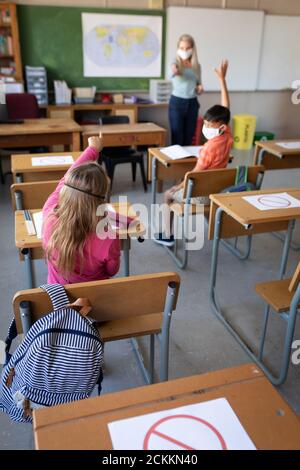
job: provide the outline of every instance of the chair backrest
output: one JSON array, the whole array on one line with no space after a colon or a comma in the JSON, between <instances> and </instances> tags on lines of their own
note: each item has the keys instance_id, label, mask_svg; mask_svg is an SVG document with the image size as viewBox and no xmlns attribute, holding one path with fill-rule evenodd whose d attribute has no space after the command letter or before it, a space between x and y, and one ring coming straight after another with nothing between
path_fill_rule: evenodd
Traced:
<instances>
[{"instance_id":1,"label":"chair backrest","mask_svg":"<svg viewBox=\"0 0 300 470\"><path fill-rule=\"evenodd\" d=\"M186 196L189 180L193 181L192 197L201 196L206 197L212 194L216 194L220 192L224 189L232 185L234 185L236 176L236 168L226 168L224 169L217 169L205 170L197 172L188 172L185 176L184 198ZM248 182L256 184L258 175L264 173L264 166L248 166Z\"/></svg>"},{"instance_id":2,"label":"chair backrest","mask_svg":"<svg viewBox=\"0 0 300 470\"><path fill-rule=\"evenodd\" d=\"M299 262L297 267L294 273L288 288L290 292L292 292L296 290L300 282L300 262Z\"/></svg>"},{"instance_id":3,"label":"chair backrest","mask_svg":"<svg viewBox=\"0 0 300 470\"><path fill-rule=\"evenodd\" d=\"M100 123L100 124L104 125L111 124L129 124L130 122L129 116L125 115L113 115L111 116L104 116L99 119Z\"/></svg>"},{"instance_id":4,"label":"chair backrest","mask_svg":"<svg viewBox=\"0 0 300 470\"><path fill-rule=\"evenodd\" d=\"M13 210L34 209L39 209L43 207L46 201L50 195L56 188L59 182L60 181L44 181L40 182L18 183L12 185L10 189L11 193L11 198L12 202ZM16 203L18 198L19 204Z\"/></svg>"},{"instance_id":5,"label":"chair backrest","mask_svg":"<svg viewBox=\"0 0 300 470\"><path fill-rule=\"evenodd\" d=\"M203 123L204 121L202 116L198 116L197 121L195 132L195 133L192 140L192 145L193 145L197 146L201 144L202 131Z\"/></svg>"},{"instance_id":6,"label":"chair backrest","mask_svg":"<svg viewBox=\"0 0 300 470\"><path fill-rule=\"evenodd\" d=\"M92 306L91 316L97 321L122 320L143 315L156 314L164 311L167 290L169 285L175 286L176 292L174 302L174 309L175 309L179 289L180 281L178 274L169 272L150 274L75 284L64 286L71 302L79 298L87 298ZM20 291L15 294L13 301L13 307L17 326L18 334L22 333L22 326L20 316L20 303L24 301L30 302L31 324L52 310L51 302L49 296L42 288L28 290Z\"/></svg>"},{"instance_id":7,"label":"chair backrest","mask_svg":"<svg viewBox=\"0 0 300 470\"><path fill-rule=\"evenodd\" d=\"M40 112L36 96L32 94L26 93L14 93L6 95L6 99L8 115L9 119L33 119L40 118Z\"/></svg>"}]
</instances>

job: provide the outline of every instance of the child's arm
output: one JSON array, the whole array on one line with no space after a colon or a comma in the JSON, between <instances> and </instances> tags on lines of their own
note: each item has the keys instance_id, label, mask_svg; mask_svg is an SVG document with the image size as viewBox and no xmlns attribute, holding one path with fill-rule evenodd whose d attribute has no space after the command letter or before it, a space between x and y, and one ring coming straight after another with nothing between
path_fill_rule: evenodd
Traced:
<instances>
[{"instance_id":1,"label":"child's arm","mask_svg":"<svg viewBox=\"0 0 300 470\"><path fill-rule=\"evenodd\" d=\"M113 276L119 271L120 265L120 243L119 239L115 239L110 246L108 258L106 262L105 268L106 274L109 278Z\"/></svg>"},{"instance_id":2,"label":"child's arm","mask_svg":"<svg viewBox=\"0 0 300 470\"><path fill-rule=\"evenodd\" d=\"M95 161L99 158L99 153L103 147L102 142L102 137L100 133L99 137L94 136L89 138L88 141L89 145L80 156L72 165L63 177L59 182L56 188L52 194L48 198L43 208L43 213L46 214L56 206L58 202L59 198L60 191L64 184L66 175L74 168L88 161Z\"/></svg>"},{"instance_id":3,"label":"child's arm","mask_svg":"<svg viewBox=\"0 0 300 470\"><path fill-rule=\"evenodd\" d=\"M228 67L228 61L223 59L219 67L214 69L218 77L220 82L221 94L221 105L230 109L230 102L229 95L227 87L226 79L226 75Z\"/></svg>"}]
</instances>

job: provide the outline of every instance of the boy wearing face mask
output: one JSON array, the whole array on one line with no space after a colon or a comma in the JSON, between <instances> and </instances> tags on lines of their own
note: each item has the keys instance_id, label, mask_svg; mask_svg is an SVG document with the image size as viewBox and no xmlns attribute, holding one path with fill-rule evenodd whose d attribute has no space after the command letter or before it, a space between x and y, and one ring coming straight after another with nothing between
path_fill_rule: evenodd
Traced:
<instances>
[{"instance_id":1,"label":"boy wearing face mask","mask_svg":"<svg viewBox=\"0 0 300 470\"><path fill-rule=\"evenodd\" d=\"M207 141L200 151L199 158L193 170L191 170L196 172L204 170L226 168L229 160L230 153L233 143L233 139L229 125L230 119L230 104L226 81L226 75L228 67L228 61L224 60L219 67L214 70L219 79L221 90L221 105L215 105L208 110L204 117L204 123L202 131ZM178 185L174 186L169 190L165 192L164 202L166 203L164 209L165 233L160 233L154 239L157 243L172 247L174 243L174 238L171 232L171 213L167 205L173 202L184 203L183 194L184 181ZM206 204L209 202L208 198L195 197L190 201L194 204Z\"/></svg>"},{"instance_id":2,"label":"boy wearing face mask","mask_svg":"<svg viewBox=\"0 0 300 470\"><path fill-rule=\"evenodd\" d=\"M169 104L169 120L170 124L172 145L191 145L195 131L198 117L199 104L197 96L203 92L203 88L201 84L201 69L198 60L196 46L193 38L189 34L184 34L178 39L176 57L171 67L172 73L172 94Z\"/></svg>"}]
</instances>

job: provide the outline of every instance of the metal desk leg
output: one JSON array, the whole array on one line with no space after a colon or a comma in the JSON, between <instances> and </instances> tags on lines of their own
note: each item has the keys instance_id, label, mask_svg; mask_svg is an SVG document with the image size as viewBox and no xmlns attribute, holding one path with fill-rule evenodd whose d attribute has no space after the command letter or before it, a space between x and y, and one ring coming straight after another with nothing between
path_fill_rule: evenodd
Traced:
<instances>
[{"instance_id":1,"label":"metal desk leg","mask_svg":"<svg viewBox=\"0 0 300 470\"><path fill-rule=\"evenodd\" d=\"M216 282L217 270L218 256L220 239L219 238L221 221L223 210L220 208L218 208L215 215L214 237L213 242L212 252L211 271L210 275L209 296L211 305L214 312L222 321L223 318L219 308L218 308L215 296Z\"/></svg>"},{"instance_id":2,"label":"metal desk leg","mask_svg":"<svg viewBox=\"0 0 300 470\"><path fill-rule=\"evenodd\" d=\"M151 231L153 237L156 231L155 223L156 217L156 201L157 183L156 170L157 166L157 162L155 157L153 157L152 160L152 177L151 188L152 194L151 211L150 215L151 219Z\"/></svg>"},{"instance_id":3,"label":"metal desk leg","mask_svg":"<svg viewBox=\"0 0 300 470\"><path fill-rule=\"evenodd\" d=\"M221 242L224 246L226 248L240 260L244 260L248 259L251 251L252 235L248 235L247 238L246 247L245 252L242 252L239 248L238 250L237 245L238 237L235 238L235 242L234 245L230 244L229 242L225 240L221 240Z\"/></svg>"},{"instance_id":4,"label":"metal desk leg","mask_svg":"<svg viewBox=\"0 0 300 470\"><path fill-rule=\"evenodd\" d=\"M22 183L23 181L23 177L22 173L16 173L16 183Z\"/></svg>"},{"instance_id":5,"label":"metal desk leg","mask_svg":"<svg viewBox=\"0 0 300 470\"><path fill-rule=\"evenodd\" d=\"M33 262L31 258L31 256L30 249L22 249L21 252L24 256L25 267L26 271L27 285L29 289L35 288L34 271Z\"/></svg>"},{"instance_id":6,"label":"metal desk leg","mask_svg":"<svg viewBox=\"0 0 300 470\"><path fill-rule=\"evenodd\" d=\"M291 241L290 246L291 250L296 251L294 252L300 251L300 244L295 242ZM285 237L279 232L273 232L272 235L276 238L284 242Z\"/></svg>"},{"instance_id":7,"label":"metal desk leg","mask_svg":"<svg viewBox=\"0 0 300 470\"><path fill-rule=\"evenodd\" d=\"M292 237L292 233L295 225L295 221L294 220L290 220L288 224L288 228L286 232L283 248L283 250L280 267L279 275L279 279L282 279L285 273L288 259L289 249Z\"/></svg>"},{"instance_id":8,"label":"metal desk leg","mask_svg":"<svg viewBox=\"0 0 300 470\"><path fill-rule=\"evenodd\" d=\"M22 326L23 334L26 335L29 330L31 326L31 318L30 303L27 301L21 301L20 304L19 308L20 310L20 315Z\"/></svg>"},{"instance_id":9,"label":"metal desk leg","mask_svg":"<svg viewBox=\"0 0 300 470\"><path fill-rule=\"evenodd\" d=\"M266 150L262 148L259 153L257 165L263 165L263 161L264 155L266 152Z\"/></svg>"},{"instance_id":10,"label":"metal desk leg","mask_svg":"<svg viewBox=\"0 0 300 470\"><path fill-rule=\"evenodd\" d=\"M248 346L223 315L216 298L216 284L217 270L220 228L222 213L222 209L218 208L215 215L215 221L211 268L209 294L211 307L214 313L242 348L257 365L262 369L269 379L275 385L280 385L286 380L289 364L291 349L295 326L297 313L297 309L300 299L300 287L299 285L293 298L288 318L288 325L285 340L283 357L279 377L276 377L266 365L262 361L263 351L269 311L266 307L265 318L261 343L259 348L258 357L253 351L250 346ZM279 275L281 279L285 272L292 233L294 225L294 221L290 221L288 227L286 234Z\"/></svg>"},{"instance_id":11,"label":"metal desk leg","mask_svg":"<svg viewBox=\"0 0 300 470\"><path fill-rule=\"evenodd\" d=\"M156 172L157 162L155 157L153 157L152 162L152 181L151 185L152 191L152 204L154 205L156 202L156 197L157 183L157 179Z\"/></svg>"}]
</instances>

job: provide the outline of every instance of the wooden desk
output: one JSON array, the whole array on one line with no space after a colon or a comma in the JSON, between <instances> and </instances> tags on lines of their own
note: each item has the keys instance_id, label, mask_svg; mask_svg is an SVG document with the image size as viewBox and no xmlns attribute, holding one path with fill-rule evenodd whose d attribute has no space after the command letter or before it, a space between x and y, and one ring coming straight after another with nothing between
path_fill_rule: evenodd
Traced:
<instances>
[{"instance_id":1,"label":"wooden desk","mask_svg":"<svg viewBox=\"0 0 300 470\"><path fill-rule=\"evenodd\" d=\"M60 155L61 156L72 156L74 161L80 156L82 152L55 152L53 153L25 154L19 154L11 155L11 169L13 176L13 181L18 183L25 182L57 180L61 179L69 168L71 165L62 165L36 166L32 166L32 157L52 157Z\"/></svg>"},{"instance_id":2,"label":"wooden desk","mask_svg":"<svg viewBox=\"0 0 300 470\"><path fill-rule=\"evenodd\" d=\"M17 210L15 213L15 246L19 249L21 261L25 261L25 265L27 282L27 288L31 289L31 288L35 287L34 270L32 261L36 259L44 259L44 252L42 246L42 239L38 239L36 235L29 235L26 228L25 220L23 210ZM125 276L129 276L129 255L131 238L136 238L140 241L143 241L143 236L145 232L145 228L137 218L137 223L132 225L127 229L119 229L118 234L121 241L121 249L123 250L124 262L124 272ZM131 217L136 217L136 215L129 203L117 203L112 204L118 213ZM34 209L29 211L31 214L39 212L43 209Z\"/></svg>"},{"instance_id":3,"label":"wooden desk","mask_svg":"<svg viewBox=\"0 0 300 470\"><path fill-rule=\"evenodd\" d=\"M112 147L133 146L144 145L162 147L166 145L167 130L153 123L137 123L135 124L119 124L91 126L82 126L83 148L85 148L88 144L88 138L94 135L98 135L101 130L102 133L104 147Z\"/></svg>"},{"instance_id":4,"label":"wooden desk","mask_svg":"<svg viewBox=\"0 0 300 470\"><path fill-rule=\"evenodd\" d=\"M83 112L108 111L112 115L128 115L132 124L138 121L138 113L140 109L150 109L167 108L169 103L159 103L161 104L152 103L148 104L144 103L129 104L119 103L96 103L85 104L53 105L41 106L42 110L46 108L47 116L49 118L67 118L76 120L76 114Z\"/></svg>"},{"instance_id":5,"label":"wooden desk","mask_svg":"<svg viewBox=\"0 0 300 470\"><path fill-rule=\"evenodd\" d=\"M0 148L23 148L41 146L64 145L69 146L70 150L75 151L80 151L80 136L81 128L76 122L71 119L26 119L23 124L0 124Z\"/></svg>"},{"instance_id":6,"label":"wooden desk","mask_svg":"<svg viewBox=\"0 0 300 470\"><path fill-rule=\"evenodd\" d=\"M197 161L197 157L191 157L178 160L173 160L168 157L157 148L148 148L148 180L152 182L152 203L155 204L156 202L156 193L162 191L162 185L163 181L179 179L183 179L186 173L193 169Z\"/></svg>"},{"instance_id":7,"label":"wooden desk","mask_svg":"<svg viewBox=\"0 0 300 470\"><path fill-rule=\"evenodd\" d=\"M277 145L278 142L287 142L285 143L294 142L300 142L300 136L299 139L286 139L270 141L256 141L255 144L256 146L254 156L254 165L259 164L264 165L266 169L270 170L283 169L296 168L300 168L300 148L296 149L286 149L282 147Z\"/></svg>"},{"instance_id":8,"label":"wooden desk","mask_svg":"<svg viewBox=\"0 0 300 470\"><path fill-rule=\"evenodd\" d=\"M250 194L240 193L225 193L225 194L210 195L211 203L208 238L213 241L209 294L212 310L249 356L261 367L268 377L274 384L278 385L284 382L287 374L290 358L289 354L285 355L282 367L282 373L279 378L272 374L269 369L253 352L253 348L247 345L243 338L238 334L233 326L225 317L222 312L218 298L216 284L219 246L221 239L277 231L286 231L279 273L280 280L284 275L286 268L288 256L295 220L300 218L300 208L292 208L261 211L253 206L242 198ZM257 195L272 194L286 192L292 196L300 200L300 189L287 189L276 189L256 191L251 191L250 195Z\"/></svg>"},{"instance_id":9,"label":"wooden desk","mask_svg":"<svg viewBox=\"0 0 300 470\"><path fill-rule=\"evenodd\" d=\"M113 448L107 424L113 421L207 401L219 398L226 398L257 449L263 450L300 449L300 420L290 407L261 372L253 363L241 366L217 371L123 391L59 406L41 409L33 412L33 423L36 449L41 450L77 449L82 450L108 450Z\"/></svg>"}]
</instances>

